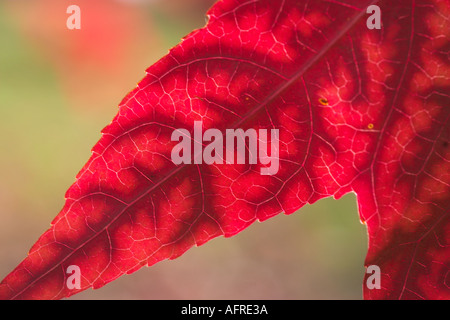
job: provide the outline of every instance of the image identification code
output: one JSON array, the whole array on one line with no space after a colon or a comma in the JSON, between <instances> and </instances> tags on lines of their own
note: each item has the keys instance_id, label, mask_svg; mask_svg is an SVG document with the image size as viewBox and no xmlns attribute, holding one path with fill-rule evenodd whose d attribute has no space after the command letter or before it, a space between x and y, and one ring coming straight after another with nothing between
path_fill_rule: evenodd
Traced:
<instances>
[{"instance_id":1,"label":"image identification code","mask_svg":"<svg viewBox=\"0 0 450 320\"><path fill-rule=\"evenodd\" d=\"M268 313L267 309L265 305L247 304L229 304L223 309L211 306L195 306L188 304L189 305L181 308L181 315L206 315L212 317L215 313L219 313L227 315L267 315Z\"/></svg>"}]
</instances>

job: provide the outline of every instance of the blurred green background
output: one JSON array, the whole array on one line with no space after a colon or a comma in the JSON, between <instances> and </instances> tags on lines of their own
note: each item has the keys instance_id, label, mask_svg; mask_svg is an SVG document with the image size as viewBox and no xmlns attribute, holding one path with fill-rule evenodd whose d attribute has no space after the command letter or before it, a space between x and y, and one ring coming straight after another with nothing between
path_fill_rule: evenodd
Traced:
<instances>
[{"instance_id":1,"label":"blurred green background","mask_svg":"<svg viewBox=\"0 0 450 320\"><path fill-rule=\"evenodd\" d=\"M65 191L74 181L75 176L90 156L90 149L100 137L100 130L109 123L117 111L117 105L144 75L144 70L160 58L185 35L205 25L205 15L214 0L76 0L69 2L58 0L0 0L0 272L0 278L6 276L26 255L31 246L48 227L63 205ZM217 238L201 247L192 249L176 260L162 262L150 268L145 267L131 275L124 276L98 290L88 290L70 299L362 299L363 264L367 246L366 228L359 222L354 193L339 199L324 199L289 216L280 215L262 223L257 223L231 239ZM68 4L78 4L81 9L81 30L67 30L66 25Z\"/></svg>"}]
</instances>

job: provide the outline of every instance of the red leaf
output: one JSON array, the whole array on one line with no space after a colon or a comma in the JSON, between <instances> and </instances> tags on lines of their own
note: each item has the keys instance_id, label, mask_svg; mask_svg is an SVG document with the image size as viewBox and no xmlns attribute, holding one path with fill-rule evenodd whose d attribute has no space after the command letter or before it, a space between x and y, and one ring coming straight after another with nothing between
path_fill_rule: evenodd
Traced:
<instances>
[{"instance_id":1,"label":"red leaf","mask_svg":"<svg viewBox=\"0 0 450 320\"><path fill-rule=\"evenodd\" d=\"M66 194L65 206L20 265L4 279L0 287L1 297L19 299L54 299L66 297L90 287L98 288L122 275L162 260L176 258L194 245L200 245L219 235L233 236L257 220L265 220L281 212L291 214L305 204L330 196L339 197L350 191L357 192L360 215L369 230L369 250L365 265L378 265L381 270L381 289L364 289L365 298L406 299L450 298L450 225L449 221L450 199L450 67L449 58L450 2L446 0L370 1L362 5L356 1L316 1L222 0L212 8L208 25L188 36L165 57L147 70L147 75L122 102L118 114L93 149L93 155ZM251 128L280 129L279 170L275 175L260 175L261 164L175 165L171 160L171 150L177 144L170 139L176 128L185 128L192 133L195 121L201 120L205 129ZM369 30L366 26L366 8L372 4L380 5L382 12L382 28ZM80 290L66 288L67 268L71 265L80 266L82 276Z\"/></svg>"}]
</instances>

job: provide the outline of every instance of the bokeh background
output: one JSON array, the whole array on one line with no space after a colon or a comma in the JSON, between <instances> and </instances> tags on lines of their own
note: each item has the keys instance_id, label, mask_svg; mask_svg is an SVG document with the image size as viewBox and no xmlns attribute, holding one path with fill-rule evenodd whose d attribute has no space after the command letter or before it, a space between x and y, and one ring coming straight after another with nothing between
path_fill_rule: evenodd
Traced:
<instances>
[{"instance_id":1,"label":"bokeh background","mask_svg":"<svg viewBox=\"0 0 450 320\"><path fill-rule=\"evenodd\" d=\"M100 130L109 123L117 111L117 105L144 75L144 70L160 58L186 34L205 25L207 9L216 1L208 0L0 0L0 278L4 278L26 255L31 246L48 227L63 205L65 191L74 181L75 176L90 156L90 149L100 137ZM326 199L305 207L290 216L280 215L262 223L256 223L240 234L229 239L217 238L201 247L193 248L176 260L162 262L122 277L98 290L87 290L69 299L362 299L363 264L367 246L366 228L359 222L355 194L349 194L338 200ZM72 3L81 7L81 30L66 29L67 8Z\"/></svg>"}]
</instances>

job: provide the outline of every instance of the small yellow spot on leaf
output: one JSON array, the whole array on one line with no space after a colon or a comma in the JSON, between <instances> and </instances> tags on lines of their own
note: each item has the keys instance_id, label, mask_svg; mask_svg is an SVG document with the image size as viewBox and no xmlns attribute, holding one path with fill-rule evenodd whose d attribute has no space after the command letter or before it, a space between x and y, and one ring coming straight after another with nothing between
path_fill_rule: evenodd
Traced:
<instances>
[{"instance_id":1,"label":"small yellow spot on leaf","mask_svg":"<svg viewBox=\"0 0 450 320\"><path fill-rule=\"evenodd\" d=\"M329 105L328 104L328 100L325 98L319 98L319 100L318 100L320 104L321 104L325 106Z\"/></svg>"},{"instance_id":2,"label":"small yellow spot on leaf","mask_svg":"<svg viewBox=\"0 0 450 320\"><path fill-rule=\"evenodd\" d=\"M374 128L374 124L373 123L369 123L371 124L368 124L367 128L370 129L370 130Z\"/></svg>"}]
</instances>

